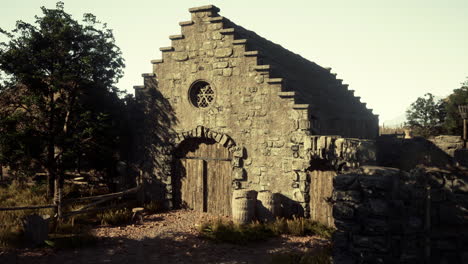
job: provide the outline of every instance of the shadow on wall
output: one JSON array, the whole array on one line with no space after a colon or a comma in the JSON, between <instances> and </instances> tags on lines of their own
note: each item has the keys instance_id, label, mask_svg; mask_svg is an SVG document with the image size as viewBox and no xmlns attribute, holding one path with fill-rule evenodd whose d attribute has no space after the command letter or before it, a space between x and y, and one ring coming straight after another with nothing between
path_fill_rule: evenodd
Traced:
<instances>
[{"instance_id":1,"label":"shadow on wall","mask_svg":"<svg viewBox=\"0 0 468 264\"><path fill-rule=\"evenodd\" d=\"M417 137L412 139L403 139L390 136L381 136L376 140L377 148L377 163L379 166L392 167L401 169L405 171L409 171L414 168L421 165L431 167L435 167L447 169L452 169L455 165L454 159L432 142L421 137Z\"/></svg>"},{"instance_id":2,"label":"shadow on wall","mask_svg":"<svg viewBox=\"0 0 468 264\"><path fill-rule=\"evenodd\" d=\"M142 170L145 186L146 199L151 200L165 200L167 185L170 185L169 177L171 168L170 163L172 153L172 142L176 134L173 129L174 125L178 122L173 108L168 100L162 95L158 89L158 82L153 78L145 78L144 83L144 89L136 90L136 97L138 104L137 114L134 120L135 136L135 157L134 164Z\"/></svg>"},{"instance_id":3,"label":"shadow on wall","mask_svg":"<svg viewBox=\"0 0 468 264\"><path fill-rule=\"evenodd\" d=\"M360 172L338 175L334 180L334 206L333 213L337 230L334 236L335 254L335 263L467 263L468 242L466 213L468 209L468 203L467 174L463 172L449 171L433 168L429 169L417 168L408 173L393 168L377 167L363 167Z\"/></svg>"}]
</instances>

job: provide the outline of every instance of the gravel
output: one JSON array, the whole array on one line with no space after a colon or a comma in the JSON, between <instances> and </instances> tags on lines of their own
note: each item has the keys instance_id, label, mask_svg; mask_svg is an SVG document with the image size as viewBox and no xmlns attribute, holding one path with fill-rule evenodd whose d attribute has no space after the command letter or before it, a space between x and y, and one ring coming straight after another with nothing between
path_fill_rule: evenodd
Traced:
<instances>
[{"instance_id":1,"label":"gravel","mask_svg":"<svg viewBox=\"0 0 468 264\"><path fill-rule=\"evenodd\" d=\"M252 243L244 246L221 243L215 243L199 237L197 229L200 223L218 218L204 213L195 212L188 210L175 210L168 212L150 215L146 215L142 224L136 224L117 227L105 226L97 227L93 231L98 238L98 245L71 250L36 249L32 250L0 251L0 263L42 263L46 264L93 263L187 263L253 263L258 264L271 262L271 255L279 253L284 253L313 251L330 245L330 241L316 236L295 237L286 235L270 239L264 242Z\"/></svg>"}]
</instances>

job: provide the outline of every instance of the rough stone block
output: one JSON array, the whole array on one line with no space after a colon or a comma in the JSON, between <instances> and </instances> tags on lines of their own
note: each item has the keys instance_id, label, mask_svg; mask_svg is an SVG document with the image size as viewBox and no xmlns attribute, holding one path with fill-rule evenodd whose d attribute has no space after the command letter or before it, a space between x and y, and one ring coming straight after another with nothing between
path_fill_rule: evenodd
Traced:
<instances>
[{"instance_id":1,"label":"rough stone block","mask_svg":"<svg viewBox=\"0 0 468 264\"><path fill-rule=\"evenodd\" d=\"M231 48L219 48L215 50L215 57L222 58L226 57L230 57L233 53L233 49Z\"/></svg>"},{"instance_id":2,"label":"rough stone block","mask_svg":"<svg viewBox=\"0 0 468 264\"><path fill-rule=\"evenodd\" d=\"M227 68L228 66L228 62L215 62L217 63L213 63L213 68L218 69Z\"/></svg>"},{"instance_id":3,"label":"rough stone block","mask_svg":"<svg viewBox=\"0 0 468 264\"><path fill-rule=\"evenodd\" d=\"M333 178L333 184L335 188L341 190L345 189L351 185L357 180L358 176L357 174L340 174L342 175L337 175L337 176Z\"/></svg>"},{"instance_id":4,"label":"rough stone block","mask_svg":"<svg viewBox=\"0 0 468 264\"><path fill-rule=\"evenodd\" d=\"M172 58L177 61L184 61L188 60L188 54L185 52L176 52L172 53Z\"/></svg>"},{"instance_id":5,"label":"rough stone block","mask_svg":"<svg viewBox=\"0 0 468 264\"><path fill-rule=\"evenodd\" d=\"M333 217L337 219L352 219L354 216L354 209L351 207L342 203L338 203L333 206Z\"/></svg>"},{"instance_id":6,"label":"rough stone block","mask_svg":"<svg viewBox=\"0 0 468 264\"><path fill-rule=\"evenodd\" d=\"M233 71L232 68L227 68L223 69L223 75L224 77L228 77L232 76Z\"/></svg>"},{"instance_id":7,"label":"rough stone block","mask_svg":"<svg viewBox=\"0 0 468 264\"><path fill-rule=\"evenodd\" d=\"M353 243L355 247L371 249L382 252L386 252L388 249L388 245L386 240L385 237L379 236L362 236L356 235L354 236L353 237Z\"/></svg>"},{"instance_id":8,"label":"rough stone block","mask_svg":"<svg viewBox=\"0 0 468 264\"><path fill-rule=\"evenodd\" d=\"M361 193L358 191L334 191L333 194L333 200L338 201L347 201L351 202L358 203L361 201Z\"/></svg>"}]
</instances>

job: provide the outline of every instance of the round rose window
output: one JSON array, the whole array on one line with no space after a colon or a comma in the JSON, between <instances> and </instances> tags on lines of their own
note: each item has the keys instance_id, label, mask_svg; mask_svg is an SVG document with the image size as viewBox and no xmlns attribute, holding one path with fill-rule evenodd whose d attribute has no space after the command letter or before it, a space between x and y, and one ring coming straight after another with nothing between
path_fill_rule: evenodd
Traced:
<instances>
[{"instance_id":1,"label":"round rose window","mask_svg":"<svg viewBox=\"0 0 468 264\"><path fill-rule=\"evenodd\" d=\"M203 108L205 108L209 106L213 103L215 96L214 90L209 83L208 83L204 81L197 81L191 86L189 94L191 103L196 107Z\"/></svg>"}]
</instances>

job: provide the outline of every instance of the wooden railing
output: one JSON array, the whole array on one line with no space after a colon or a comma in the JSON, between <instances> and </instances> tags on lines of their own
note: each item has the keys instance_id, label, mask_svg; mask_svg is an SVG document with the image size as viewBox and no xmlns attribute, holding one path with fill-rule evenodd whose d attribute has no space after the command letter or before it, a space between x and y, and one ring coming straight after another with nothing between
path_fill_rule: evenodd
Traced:
<instances>
[{"instance_id":1,"label":"wooden railing","mask_svg":"<svg viewBox=\"0 0 468 264\"><path fill-rule=\"evenodd\" d=\"M105 210L115 208L120 206L116 205L97 208L91 208L98 205L117 198L123 197L124 195L136 193L141 190L141 185L136 187L119 192L114 193L95 196L86 197L70 199L64 200L61 204L53 205L26 206L18 207L6 207L4 208L0 207L0 211L10 211L27 210L42 209L55 208L57 212L56 213L55 217L64 218L80 214L97 211ZM67 204L75 202L82 202L84 201L93 201L93 202L84 206L77 210L69 212L60 212L60 211L64 204Z\"/></svg>"}]
</instances>

